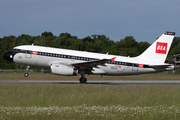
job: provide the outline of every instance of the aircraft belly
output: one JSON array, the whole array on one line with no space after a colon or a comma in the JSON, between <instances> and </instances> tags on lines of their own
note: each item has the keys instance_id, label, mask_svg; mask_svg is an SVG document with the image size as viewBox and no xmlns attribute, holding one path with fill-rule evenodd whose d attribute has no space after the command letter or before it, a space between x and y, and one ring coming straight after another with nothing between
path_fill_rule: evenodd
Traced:
<instances>
[{"instance_id":1,"label":"aircraft belly","mask_svg":"<svg viewBox=\"0 0 180 120\"><path fill-rule=\"evenodd\" d=\"M120 65L122 66L107 65L107 67L101 67L102 70L105 71L106 75L118 75L131 74L135 72L132 71L132 67L128 66L124 66Z\"/></svg>"},{"instance_id":2,"label":"aircraft belly","mask_svg":"<svg viewBox=\"0 0 180 120\"><path fill-rule=\"evenodd\" d=\"M107 67L103 67L99 68L101 69L106 72L104 73L107 75L118 75L116 76L120 75L118 76L125 75L131 75L142 74L151 73L164 71L168 70L164 68L159 69L149 68L138 68L134 69L133 67L129 66L124 66L120 65L122 66L117 66L107 65Z\"/></svg>"}]
</instances>

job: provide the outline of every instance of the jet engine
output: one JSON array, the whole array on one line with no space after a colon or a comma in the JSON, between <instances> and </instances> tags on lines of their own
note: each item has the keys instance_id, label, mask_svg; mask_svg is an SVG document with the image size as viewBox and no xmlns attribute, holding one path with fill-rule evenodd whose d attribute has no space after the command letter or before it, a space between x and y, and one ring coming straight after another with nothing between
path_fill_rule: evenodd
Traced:
<instances>
[{"instance_id":1,"label":"jet engine","mask_svg":"<svg viewBox=\"0 0 180 120\"><path fill-rule=\"evenodd\" d=\"M62 65L64 64L62 64L55 63L51 65L51 73L54 74L65 76L76 76L78 74L78 70L72 66Z\"/></svg>"}]
</instances>

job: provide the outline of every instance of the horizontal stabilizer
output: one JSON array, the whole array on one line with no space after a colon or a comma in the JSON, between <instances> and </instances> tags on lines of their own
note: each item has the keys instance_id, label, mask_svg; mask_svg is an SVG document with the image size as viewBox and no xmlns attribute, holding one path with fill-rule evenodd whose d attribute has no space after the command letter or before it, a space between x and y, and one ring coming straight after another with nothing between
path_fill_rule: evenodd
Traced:
<instances>
[{"instance_id":1,"label":"horizontal stabilizer","mask_svg":"<svg viewBox=\"0 0 180 120\"><path fill-rule=\"evenodd\" d=\"M167 67L172 66L174 65L168 64L152 64L154 65L149 65L149 67L156 68L166 68Z\"/></svg>"}]
</instances>

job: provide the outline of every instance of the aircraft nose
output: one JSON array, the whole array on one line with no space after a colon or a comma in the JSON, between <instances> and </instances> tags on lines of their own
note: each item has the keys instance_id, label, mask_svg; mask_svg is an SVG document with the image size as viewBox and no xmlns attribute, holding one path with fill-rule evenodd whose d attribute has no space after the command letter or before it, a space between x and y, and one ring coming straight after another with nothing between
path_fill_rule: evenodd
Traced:
<instances>
[{"instance_id":1,"label":"aircraft nose","mask_svg":"<svg viewBox=\"0 0 180 120\"><path fill-rule=\"evenodd\" d=\"M15 54L13 52L9 51L3 54L3 58L8 61L13 62L13 58Z\"/></svg>"}]
</instances>

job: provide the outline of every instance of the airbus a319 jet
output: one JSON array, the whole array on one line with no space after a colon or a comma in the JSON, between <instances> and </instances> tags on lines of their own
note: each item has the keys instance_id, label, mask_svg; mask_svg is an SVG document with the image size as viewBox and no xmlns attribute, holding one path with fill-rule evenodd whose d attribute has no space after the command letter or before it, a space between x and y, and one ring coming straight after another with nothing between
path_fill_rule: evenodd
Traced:
<instances>
[{"instance_id":1,"label":"airbus a319 jet","mask_svg":"<svg viewBox=\"0 0 180 120\"><path fill-rule=\"evenodd\" d=\"M3 54L4 59L17 64L22 64L22 65L39 67L46 68L50 68L52 74L60 75L65 76L73 76L81 74L81 78L79 79L80 83L86 83L87 79L85 78L85 74L106 75L118 76L125 75L133 75L151 73L166 71L173 70L175 66L168 64L166 64L165 61L174 37L176 33L172 32L166 32L160 36L155 42L140 55L136 57L123 57L123 56L103 54L90 52L73 50L55 48L31 45L23 45L15 47L10 51ZM29 74L28 75L28 70L24 75L26 78Z\"/></svg>"}]
</instances>

